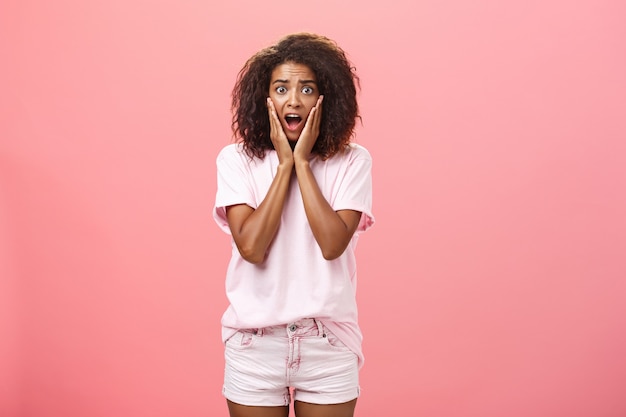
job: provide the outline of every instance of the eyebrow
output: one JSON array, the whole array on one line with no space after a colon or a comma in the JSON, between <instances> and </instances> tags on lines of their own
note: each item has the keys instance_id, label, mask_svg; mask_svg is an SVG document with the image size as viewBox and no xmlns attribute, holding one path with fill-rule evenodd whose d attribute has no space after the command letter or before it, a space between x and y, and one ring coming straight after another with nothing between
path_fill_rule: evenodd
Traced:
<instances>
[{"instance_id":1,"label":"eyebrow","mask_svg":"<svg viewBox=\"0 0 626 417\"><path fill-rule=\"evenodd\" d=\"M317 84L315 80L299 80L299 83L302 84ZM272 84L281 83L288 84L289 82L289 80L277 79L272 82Z\"/></svg>"}]
</instances>

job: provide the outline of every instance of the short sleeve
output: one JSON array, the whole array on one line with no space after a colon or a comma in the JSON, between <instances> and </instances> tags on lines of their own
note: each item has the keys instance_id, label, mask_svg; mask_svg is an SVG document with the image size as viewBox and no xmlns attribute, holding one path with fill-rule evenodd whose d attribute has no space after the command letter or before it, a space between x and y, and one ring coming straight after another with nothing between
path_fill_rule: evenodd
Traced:
<instances>
[{"instance_id":1,"label":"short sleeve","mask_svg":"<svg viewBox=\"0 0 626 417\"><path fill-rule=\"evenodd\" d=\"M246 164L246 158L238 149L237 145L232 144L226 147L220 152L216 160L217 170L217 189L213 215L214 219L220 228L226 233L231 234L226 214L226 207L238 204L246 204L256 209L254 196L249 181L249 170Z\"/></svg>"},{"instance_id":2,"label":"short sleeve","mask_svg":"<svg viewBox=\"0 0 626 417\"><path fill-rule=\"evenodd\" d=\"M372 160L370 154L365 148L355 145L352 156L348 161L345 173L333 202L333 208L335 211L348 209L362 212L360 223L357 228L357 232L362 232L370 228L374 223L374 217L372 213Z\"/></svg>"}]
</instances>

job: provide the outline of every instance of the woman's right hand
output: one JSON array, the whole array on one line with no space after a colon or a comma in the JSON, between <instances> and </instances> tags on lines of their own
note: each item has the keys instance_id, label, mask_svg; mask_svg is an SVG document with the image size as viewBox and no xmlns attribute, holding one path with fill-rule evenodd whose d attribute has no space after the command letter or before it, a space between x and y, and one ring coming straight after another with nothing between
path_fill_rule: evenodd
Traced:
<instances>
[{"instance_id":1,"label":"woman's right hand","mask_svg":"<svg viewBox=\"0 0 626 417\"><path fill-rule=\"evenodd\" d=\"M291 166L293 166L294 162L293 152L279 119L275 108L271 98L267 97L267 103L270 125L270 138L278 155L279 163Z\"/></svg>"}]
</instances>

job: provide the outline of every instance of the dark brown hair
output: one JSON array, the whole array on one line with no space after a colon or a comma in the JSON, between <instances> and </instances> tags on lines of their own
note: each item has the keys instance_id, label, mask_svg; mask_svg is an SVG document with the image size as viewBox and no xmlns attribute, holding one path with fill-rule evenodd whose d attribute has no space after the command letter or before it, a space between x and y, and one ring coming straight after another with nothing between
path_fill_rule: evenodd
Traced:
<instances>
[{"instance_id":1,"label":"dark brown hair","mask_svg":"<svg viewBox=\"0 0 626 417\"><path fill-rule=\"evenodd\" d=\"M291 62L308 66L316 76L319 93L324 96L323 109L319 135L312 152L325 159L331 157L346 146L354 132L356 119L359 115L355 89L359 86L359 79L345 53L335 42L326 37L310 33L296 33L284 37L274 45L261 50L249 59L239 73L232 94L232 110L233 114L232 127L235 137L242 141L244 149L249 156L263 158L266 151L274 148L270 138L270 128L268 110L266 106L272 72L277 66L287 62Z\"/></svg>"}]
</instances>

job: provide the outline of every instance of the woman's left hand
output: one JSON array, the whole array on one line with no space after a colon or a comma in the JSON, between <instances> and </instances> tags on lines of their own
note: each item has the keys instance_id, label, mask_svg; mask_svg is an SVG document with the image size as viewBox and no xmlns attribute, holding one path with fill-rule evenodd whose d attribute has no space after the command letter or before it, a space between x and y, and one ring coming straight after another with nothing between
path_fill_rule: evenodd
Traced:
<instances>
[{"instance_id":1,"label":"woman's left hand","mask_svg":"<svg viewBox=\"0 0 626 417\"><path fill-rule=\"evenodd\" d=\"M296 161L301 160L307 161L314 145L319 135L320 127L322 116L322 105L323 97L321 94L315 106L311 110L307 118L307 120L298 140L294 149L294 158Z\"/></svg>"}]
</instances>

